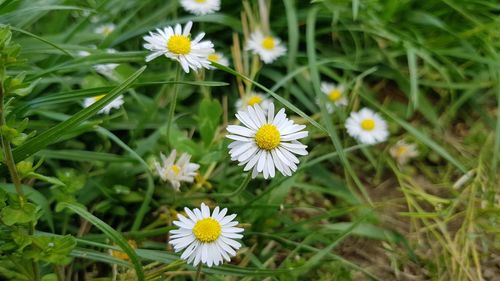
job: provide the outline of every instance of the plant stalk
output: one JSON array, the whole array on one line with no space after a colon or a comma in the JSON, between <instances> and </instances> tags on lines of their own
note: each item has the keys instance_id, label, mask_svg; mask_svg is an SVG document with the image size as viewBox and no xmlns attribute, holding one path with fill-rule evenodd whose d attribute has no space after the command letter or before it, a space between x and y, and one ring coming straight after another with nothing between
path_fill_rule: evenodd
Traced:
<instances>
[{"instance_id":1,"label":"plant stalk","mask_svg":"<svg viewBox=\"0 0 500 281\"><path fill-rule=\"evenodd\" d=\"M24 206L25 200L24 192L23 192L20 178L17 171L10 144L3 134L0 134L1 143L3 148L5 160L5 164L7 165L12 181L14 185L19 198L20 203L21 207ZM3 83L4 82L0 81L0 128L6 124L4 110L4 92Z\"/></svg>"},{"instance_id":2,"label":"plant stalk","mask_svg":"<svg viewBox=\"0 0 500 281\"><path fill-rule=\"evenodd\" d=\"M173 95L169 110L169 114L167 122L166 133L166 137L167 145L170 146L170 138L171 128L175 114L175 110L177 99L179 88L180 88L178 83L174 83ZM178 64L177 66L176 77L174 82L178 82L180 78L181 74L181 68Z\"/></svg>"},{"instance_id":3,"label":"plant stalk","mask_svg":"<svg viewBox=\"0 0 500 281\"><path fill-rule=\"evenodd\" d=\"M196 275L194 280L197 281L201 280L200 279L202 266L202 263L200 263L197 268L197 270Z\"/></svg>"}]
</instances>

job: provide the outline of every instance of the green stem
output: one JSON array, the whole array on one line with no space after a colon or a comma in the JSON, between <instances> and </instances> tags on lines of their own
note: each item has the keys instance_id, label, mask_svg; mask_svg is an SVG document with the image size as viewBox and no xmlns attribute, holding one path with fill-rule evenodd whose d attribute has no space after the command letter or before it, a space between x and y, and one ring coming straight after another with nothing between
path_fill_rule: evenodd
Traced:
<instances>
[{"instance_id":1,"label":"green stem","mask_svg":"<svg viewBox=\"0 0 500 281\"><path fill-rule=\"evenodd\" d=\"M11 147L9 141L5 138L3 134L0 134L1 142L4 152L5 159L5 163L7 166L13 183L16 189L16 191L19 197L20 205L23 206L25 202L24 192L23 192L20 179L18 174L13 156ZM6 124L4 112L4 94L3 83L4 82L0 81L0 128Z\"/></svg>"},{"instance_id":2,"label":"green stem","mask_svg":"<svg viewBox=\"0 0 500 281\"><path fill-rule=\"evenodd\" d=\"M171 128L175 114L175 110L177 99L179 88L180 87L178 83L174 83L173 95L169 110L169 114L167 122L166 133L166 140L169 147L170 145L170 136ZM181 68L178 64L177 67L175 82L178 82L180 78L181 74Z\"/></svg>"},{"instance_id":3,"label":"green stem","mask_svg":"<svg viewBox=\"0 0 500 281\"><path fill-rule=\"evenodd\" d=\"M196 276L195 277L194 281L199 281L200 279L201 271L202 267L202 263L200 263L197 268Z\"/></svg>"}]
</instances>

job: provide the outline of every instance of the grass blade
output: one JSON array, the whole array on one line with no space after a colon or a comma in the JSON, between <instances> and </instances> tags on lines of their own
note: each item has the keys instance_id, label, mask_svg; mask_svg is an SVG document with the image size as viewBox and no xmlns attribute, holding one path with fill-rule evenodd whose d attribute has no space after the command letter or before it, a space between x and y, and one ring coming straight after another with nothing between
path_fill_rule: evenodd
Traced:
<instances>
[{"instance_id":1,"label":"grass blade","mask_svg":"<svg viewBox=\"0 0 500 281\"><path fill-rule=\"evenodd\" d=\"M110 226L98 218L93 215L83 208L77 205L63 202L59 203L58 207L62 208L66 208L76 213L86 220L90 222L100 230L115 243L129 256L130 260L133 264L137 275L138 280L144 280L144 273L142 267L141 261L139 257L136 253L134 249L129 245L127 241L120 233L116 231Z\"/></svg>"}]
</instances>

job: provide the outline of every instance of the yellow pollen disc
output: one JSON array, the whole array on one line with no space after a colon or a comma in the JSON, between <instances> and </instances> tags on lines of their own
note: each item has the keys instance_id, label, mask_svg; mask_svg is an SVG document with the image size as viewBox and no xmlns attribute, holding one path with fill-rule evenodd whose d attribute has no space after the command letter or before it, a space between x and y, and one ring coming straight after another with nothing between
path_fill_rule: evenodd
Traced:
<instances>
[{"instance_id":1,"label":"yellow pollen disc","mask_svg":"<svg viewBox=\"0 0 500 281\"><path fill-rule=\"evenodd\" d=\"M329 99L333 102L335 102L339 100L342 96L342 92L340 90L336 89L332 90L328 95Z\"/></svg>"},{"instance_id":2,"label":"yellow pollen disc","mask_svg":"<svg viewBox=\"0 0 500 281\"><path fill-rule=\"evenodd\" d=\"M175 35L171 36L167 44L167 46L168 50L175 54L181 55L185 55L190 53L191 49L191 43L190 39L186 36L182 35Z\"/></svg>"},{"instance_id":3,"label":"yellow pollen disc","mask_svg":"<svg viewBox=\"0 0 500 281\"><path fill-rule=\"evenodd\" d=\"M260 104L263 100L262 97L261 97L257 95L254 95L249 98L248 97L247 104L248 106L252 106L256 104Z\"/></svg>"},{"instance_id":4,"label":"yellow pollen disc","mask_svg":"<svg viewBox=\"0 0 500 281\"><path fill-rule=\"evenodd\" d=\"M279 146L281 139L279 130L274 125L270 124L266 124L259 128L259 129L255 135L255 141L258 147L265 150L271 150Z\"/></svg>"},{"instance_id":5,"label":"yellow pollen disc","mask_svg":"<svg viewBox=\"0 0 500 281\"><path fill-rule=\"evenodd\" d=\"M207 1L205 0L195 0L195 2L200 3L204 3Z\"/></svg>"},{"instance_id":6,"label":"yellow pollen disc","mask_svg":"<svg viewBox=\"0 0 500 281\"><path fill-rule=\"evenodd\" d=\"M103 34L107 36L107 35L111 34L113 30L111 28L107 27L105 27L102 32Z\"/></svg>"},{"instance_id":7,"label":"yellow pollen disc","mask_svg":"<svg viewBox=\"0 0 500 281\"><path fill-rule=\"evenodd\" d=\"M197 239L198 240L204 243L208 243L213 242L220 236L221 232L221 226L218 221L212 218L206 218L196 222L195 226L194 226L192 231L194 235Z\"/></svg>"},{"instance_id":8,"label":"yellow pollen disc","mask_svg":"<svg viewBox=\"0 0 500 281\"><path fill-rule=\"evenodd\" d=\"M405 154L406 154L407 150L408 150L406 146L400 146L398 147L396 152L397 156L401 156Z\"/></svg>"},{"instance_id":9,"label":"yellow pollen disc","mask_svg":"<svg viewBox=\"0 0 500 281\"><path fill-rule=\"evenodd\" d=\"M268 50L270 50L274 49L275 45L274 39L270 36L266 36L262 41L262 47Z\"/></svg>"},{"instance_id":10,"label":"yellow pollen disc","mask_svg":"<svg viewBox=\"0 0 500 281\"><path fill-rule=\"evenodd\" d=\"M370 131L374 129L375 125L375 121L373 119L369 118L368 119L364 119L361 123L362 130L363 129L367 131Z\"/></svg>"},{"instance_id":11,"label":"yellow pollen disc","mask_svg":"<svg viewBox=\"0 0 500 281\"><path fill-rule=\"evenodd\" d=\"M101 96L96 96L92 99L94 99L94 102L96 102L103 98L105 95L99 95Z\"/></svg>"},{"instance_id":12,"label":"yellow pollen disc","mask_svg":"<svg viewBox=\"0 0 500 281\"><path fill-rule=\"evenodd\" d=\"M209 54L207 58L208 58L208 60L212 62L216 62L219 61L219 56L216 54Z\"/></svg>"},{"instance_id":13,"label":"yellow pollen disc","mask_svg":"<svg viewBox=\"0 0 500 281\"><path fill-rule=\"evenodd\" d=\"M174 164L174 165L171 166L171 170L177 175L179 175L179 174L181 170L179 166Z\"/></svg>"}]
</instances>

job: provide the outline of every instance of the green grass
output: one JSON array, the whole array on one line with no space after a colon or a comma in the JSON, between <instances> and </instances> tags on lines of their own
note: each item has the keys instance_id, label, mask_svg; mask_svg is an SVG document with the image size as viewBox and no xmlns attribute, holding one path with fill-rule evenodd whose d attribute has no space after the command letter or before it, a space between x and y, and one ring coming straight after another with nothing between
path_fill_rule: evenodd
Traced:
<instances>
[{"instance_id":1,"label":"green grass","mask_svg":"<svg viewBox=\"0 0 500 281\"><path fill-rule=\"evenodd\" d=\"M485 0L400 0L249 1L225 0L219 13L196 17L183 11L177 1L131 0L76 1L72 0L0 0L0 23L11 28L11 45L5 44L4 28L0 35L0 76L4 108L1 121L2 149L0 161L0 280L194 280L197 268L182 262L167 242L177 213L204 203L229 208L245 230L238 255L221 267L202 267L202 280L494 280L500 275L498 264L500 225L500 27L500 4ZM243 94L253 90L265 93L297 123L308 125L308 155L301 157L298 169L291 177L252 178L229 158L225 126L236 123L234 102ZM155 28L194 21L193 36L202 31L232 61L229 67L178 75L178 64L163 57L146 64L142 37ZM271 64L260 64L258 58L243 50L248 33L265 13L257 3L270 3L269 28L287 45L287 54ZM183 184L179 192L158 178L152 164L161 152L168 154L172 148L191 154L193 161L200 164L200 176L194 184ZM344 123L350 112L366 106L380 113L389 124L390 136L387 141L373 146L360 144L347 134ZM345 85L349 104L329 114L320 84L324 80ZM390 148L401 139L417 144L419 155L403 166L390 156ZM113 80L94 71L94 64L118 63ZM97 112L119 95L124 95L125 105L107 115ZM94 28L109 21L117 26L107 37L95 33ZM84 98L107 94L89 108L80 106ZM130 257L126 261L109 254L121 249ZM11 150L20 182L12 177ZM54 243L54 248L36 244L49 239ZM137 241L138 250L126 243L131 239ZM92 53L82 58L79 51ZM112 47L117 53L105 52Z\"/></svg>"}]
</instances>

